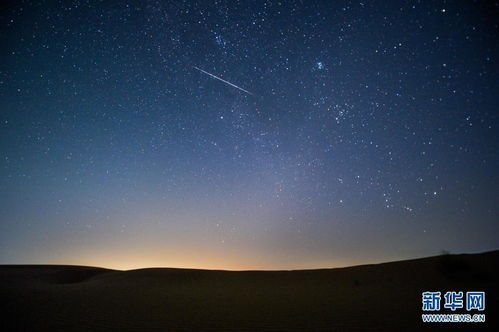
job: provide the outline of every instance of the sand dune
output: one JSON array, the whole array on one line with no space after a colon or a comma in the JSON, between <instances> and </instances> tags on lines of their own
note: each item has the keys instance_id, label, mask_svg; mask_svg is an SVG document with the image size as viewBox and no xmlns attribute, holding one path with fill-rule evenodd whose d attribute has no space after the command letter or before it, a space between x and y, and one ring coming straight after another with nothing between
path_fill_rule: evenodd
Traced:
<instances>
[{"instance_id":1,"label":"sand dune","mask_svg":"<svg viewBox=\"0 0 499 332\"><path fill-rule=\"evenodd\" d=\"M123 271L78 266L6 265L0 266L0 297L6 309L2 311L2 325L13 331L277 331L351 331L416 330L420 328L473 328L483 330L497 324L499 250L481 254L439 256L413 260L335 269L288 271L249 271L241 272L180 269L146 269ZM422 324L421 319L421 292L429 290L486 291L486 323L462 324Z\"/></svg>"}]
</instances>

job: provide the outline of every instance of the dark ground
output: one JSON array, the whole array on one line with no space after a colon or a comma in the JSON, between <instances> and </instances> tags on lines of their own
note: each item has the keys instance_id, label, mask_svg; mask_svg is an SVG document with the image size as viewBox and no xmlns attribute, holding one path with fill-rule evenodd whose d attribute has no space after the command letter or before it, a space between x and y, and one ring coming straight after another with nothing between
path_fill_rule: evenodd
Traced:
<instances>
[{"instance_id":1,"label":"dark ground","mask_svg":"<svg viewBox=\"0 0 499 332\"><path fill-rule=\"evenodd\" d=\"M178 269L148 269L121 271L79 266L9 265L0 266L0 298L3 305L1 323L4 331L255 331L403 331L429 328L446 330L467 329L485 330L498 326L498 293L499 250L481 254L459 255L447 255L407 261L333 269L267 272L261 271L238 272ZM422 291L437 291L486 291L486 323L421 323ZM440 313L452 312L443 308ZM464 309L455 313L467 313Z\"/></svg>"}]
</instances>

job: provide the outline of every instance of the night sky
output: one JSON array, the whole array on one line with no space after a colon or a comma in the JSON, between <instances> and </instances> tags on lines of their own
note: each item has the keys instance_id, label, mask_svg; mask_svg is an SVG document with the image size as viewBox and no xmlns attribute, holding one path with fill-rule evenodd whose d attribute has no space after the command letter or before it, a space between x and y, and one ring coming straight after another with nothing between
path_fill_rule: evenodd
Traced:
<instances>
[{"instance_id":1,"label":"night sky","mask_svg":"<svg viewBox=\"0 0 499 332\"><path fill-rule=\"evenodd\" d=\"M343 266L436 255L445 250L453 253L486 251L499 248L499 153L498 117L499 1L239 1L22 1L0 7L0 263L77 264L121 268L160 266L233 269L287 269Z\"/></svg>"}]
</instances>

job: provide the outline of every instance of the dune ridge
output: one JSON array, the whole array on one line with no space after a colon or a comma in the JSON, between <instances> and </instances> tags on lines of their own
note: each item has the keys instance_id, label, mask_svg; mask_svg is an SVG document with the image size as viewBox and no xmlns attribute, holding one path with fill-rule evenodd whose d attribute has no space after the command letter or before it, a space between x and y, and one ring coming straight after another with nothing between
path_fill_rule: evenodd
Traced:
<instances>
[{"instance_id":1,"label":"dune ridge","mask_svg":"<svg viewBox=\"0 0 499 332\"><path fill-rule=\"evenodd\" d=\"M282 271L237 271L155 268L123 271L82 266L42 265L0 265L0 297L6 305L3 322L12 330L33 331L188 331L196 330L209 331L302 331L319 330L358 331L415 330L421 328L454 328L463 324L431 325L421 323L421 293L428 290L443 291L462 291L485 290L487 323L461 326L467 328L485 329L497 325L497 301L499 250L478 254L446 255L403 261L329 269Z\"/></svg>"}]
</instances>

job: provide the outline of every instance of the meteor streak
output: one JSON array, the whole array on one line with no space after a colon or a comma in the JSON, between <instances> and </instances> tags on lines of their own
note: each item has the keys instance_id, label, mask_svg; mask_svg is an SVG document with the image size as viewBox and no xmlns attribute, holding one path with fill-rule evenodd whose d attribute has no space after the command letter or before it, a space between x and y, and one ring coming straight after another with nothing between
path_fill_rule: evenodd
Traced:
<instances>
[{"instance_id":1,"label":"meteor streak","mask_svg":"<svg viewBox=\"0 0 499 332\"><path fill-rule=\"evenodd\" d=\"M201 69L195 66L192 67L196 69L199 71L208 75L225 83L246 93L250 95L252 95L254 94L238 86L212 74Z\"/></svg>"}]
</instances>

